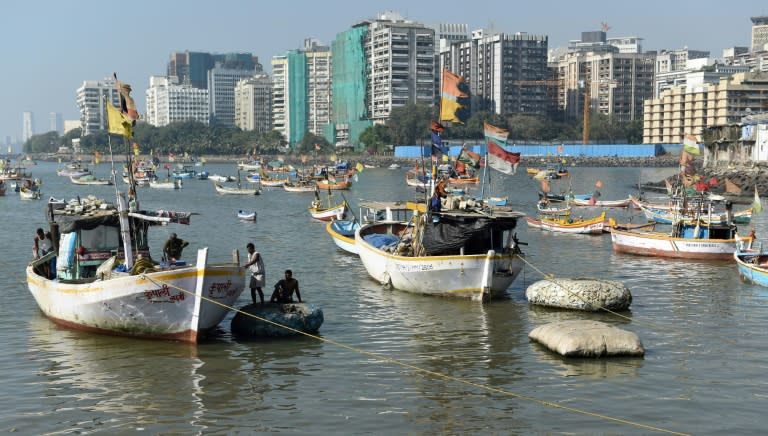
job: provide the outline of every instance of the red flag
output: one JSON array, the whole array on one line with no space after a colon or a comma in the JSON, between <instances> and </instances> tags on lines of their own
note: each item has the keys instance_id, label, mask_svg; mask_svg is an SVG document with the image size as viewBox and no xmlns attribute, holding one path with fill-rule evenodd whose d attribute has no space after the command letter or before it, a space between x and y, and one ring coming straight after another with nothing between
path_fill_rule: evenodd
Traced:
<instances>
[{"instance_id":1,"label":"red flag","mask_svg":"<svg viewBox=\"0 0 768 436\"><path fill-rule=\"evenodd\" d=\"M506 174L515 174L516 167L520 160L520 153L514 153L506 151L492 140L488 140L488 156L487 154L488 165L492 168Z\"/></svg>"},{"instance_id":2,"label":"red flag","mask_svg":"<svg viewBox=\"0 0 768 436\"><path fill-rule=\"evenodd\" d=\"M708 190L708 186L706 182L701 181L696 182L694 190L701 192Z\"/></svg>"},{"instance_id":3,"label":"red flag","mask_svg":"<svg viewBox=\"0 0 768 436\"><path fill-rule=\"evenodd\" d=\"M431 131L437 133L441 133L446 129L443 125L438 122L432 119L431 124Z\"/></svg>"},{"instance_id":4,"label":"red flag","mask_svg":"<svg viewBox=\"0 0 768 436\"><path fill-rule=\"evenodd\" d=\"M709 179L708 183L710 187L715 187L719 184L719 180L715 177L714 176Z\"/></svg>"}]
</instances>

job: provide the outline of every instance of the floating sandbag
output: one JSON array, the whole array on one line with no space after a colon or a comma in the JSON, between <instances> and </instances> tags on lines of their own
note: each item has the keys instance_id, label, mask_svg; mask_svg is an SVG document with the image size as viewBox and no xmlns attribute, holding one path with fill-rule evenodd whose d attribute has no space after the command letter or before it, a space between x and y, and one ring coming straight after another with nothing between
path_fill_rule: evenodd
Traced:
<instances>
[{"instance_id":1,"label":"floating sandbag","mask_svg":"<svg viewBox=\"0 0 768 436\"><path fill-rule=\"evenodd\" d=\"M572 320L552 323L538 327L529 333L529 339L540 343L552 351L567 357L636 356L644 356L644 347L636 334L612 326L601 322L588 320Z\"/></svg>"},{"instance_id":2,"label":"floating sandbag","mask_svg":"<svg viewBox=\"0 0 768 436\"><path fill-rule=\"evenodd\" d=\"M296 331L307 333L316 333L324 320L323 311L311 304L303 303L289 303L285 304L273 303L265 304L251 304L240 309L242 313L238 312L234 317L231 324L232 333L239 336L248 337L282 337L300 334ZM282 326L291 327L289 329Z\"/></svg>"},{"instance_id":3,"label":"floating sandbag","mask_svg":"<svg viewBox=\"0 0 768 436\"><path fill-rule=\"evenodd\" d=\"M604 308L616 311L628 310L633 298L628 288L618 281L581 278L573 279L559 278L541 280L529 286L526 291L526 298L533 304L553 307L591 311L598 311Z\"/></svg>"}]
</instances>

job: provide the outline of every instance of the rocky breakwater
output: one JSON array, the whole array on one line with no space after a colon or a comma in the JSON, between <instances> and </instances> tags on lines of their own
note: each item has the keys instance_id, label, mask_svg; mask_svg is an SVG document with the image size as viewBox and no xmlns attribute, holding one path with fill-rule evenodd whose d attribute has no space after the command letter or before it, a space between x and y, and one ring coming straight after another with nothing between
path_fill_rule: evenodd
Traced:
<instances>
[{"instance_id":1,"label":"rocky breakwater","mask_svg":"<svg viewBox=\"0 0 768 436\"><path fill-rule=\"evenodd\" d=\"M695 174L701 177L703 181L707 182L707 191L713 194L723 195L734 203L747 204L752 202L756 188L759 195L764 196L768 193L768 166L761 164L730 164L708 167L695 166ZM661 180L647 184L643 188L661 191L665 191L666 182ZM669 179L670 183L677 184L677 176Z\"/></svg>"}]
</instances>

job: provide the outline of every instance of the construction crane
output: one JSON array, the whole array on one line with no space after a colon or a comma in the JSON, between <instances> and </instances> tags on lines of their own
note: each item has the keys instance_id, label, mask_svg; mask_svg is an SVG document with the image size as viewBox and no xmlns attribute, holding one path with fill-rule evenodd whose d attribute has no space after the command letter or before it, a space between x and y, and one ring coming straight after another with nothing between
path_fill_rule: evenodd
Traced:
<instances>
[{"instance_id":1,"label":"construction crane","mask_svg":"<svg viewBox=\"0 0 768 436\"><path fill-rule=\"evenodd\" d=\"M617 81L606 79L598 79L600 80L584 81L580 81L579 84L584 87L583 123L582 142L584 144L588 144L589 142L590 115L591 101L591 83L606 84L611 88L615 88Z\"/></svg>"},{"instance_id":2,"label":"construction crane","mask_svg":"<svg viewBox=\"0 0 768 436\"><path fill-rule=\"evenodd\" d=\"M602 31L604 32L608 32L609 28L610 30L611 28L607 22L601 22L601 24L600 26Z\"/></svg>"}]
</instances>

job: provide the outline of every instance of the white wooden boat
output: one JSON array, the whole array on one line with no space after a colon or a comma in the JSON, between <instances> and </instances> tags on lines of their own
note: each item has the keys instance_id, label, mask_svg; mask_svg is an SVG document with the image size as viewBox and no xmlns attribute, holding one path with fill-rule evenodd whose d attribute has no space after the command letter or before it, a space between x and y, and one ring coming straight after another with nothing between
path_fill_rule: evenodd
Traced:
<instances>
[{"instance_id":1,"label":"white wooden boat","mask_svg":"<svg viewBox=\"0 0 768 436\"><path fill-rule=\"evenodd\" d=\"M393 163L388 166L388 169L393 170L399 169L400 167L401 166L397 163Z\"/></svg>"},{"instance_id":2,"label":"white wooden boat","mask_svg":"<svg viewBox=\"0 0 768 436\"><path fill-rule=\"evenodd\" d=\"M304 182L296 183L290 182L283 185L283 189L288 192L313 192L317 190L317 185L313 182Z\"/></svg>"},{"instance_id":3,"label":"white wooden boat","mask_svg":"<svg viewBox=\"0 0 768 436\"><path fill-rule=\"evenodd\" d=\"M326 230L338 248L353 254L357 254L357 248L355 244L355 231L361 227L360 223L385 222L394 222L409 221L412 217L415 211L419 211L424 212L424 205L410 202L388 202L365 200L359 201L359 213L353 220L343 219L333 220L326 225Z\"/></svg>"},{"instance_id":4,"label":"white wooden boat","mask_svg":"<svg viewBox=\"0 0 768 436\"><path fill-rule=\"evenodd\" d=\"M736 227L732 225L710 224L701 222L697 223L679 221L672 225L672 232L665 232L611 229L612 246L614 251L624 253L641 255L689 259L730 260L733 256L739 240L749 240L750 238L738 238L736 234Z\"/></svg>"},{"instance_id":5,"label":"white wooden boat","mask_svg":"<svg viewBox=\"0 0 768 436\"><path fill-rule=\"evenodd\" d=\"M312 203L308 209L312 217L317 220L324 221L329 221L344 218L349 204L345 200L339 203L323 207L317 200Z\"/></svg>"},{"instance_id":6,"label":"white wooden boat","mask_svg":"<svg viewBox=\"0 0 768 436\"><path fill-rule=\"evenodd\" d=\"M597 200L593 201L587 196L576 196L570 200L570 204L574 206L588 206L608 208L624 208L629 206L631 202L630 198L623 199L619 200Z\"/></svg>"},{"instance_id":7,"label":"white wooden boat","mask_svg":"<svg viewBox=\"0 0 768 436\"><path fill-rule=\"evenodd\" d=\"M245 188L240 186L225 186L217 182L214 185L217 193L224 195L259 195L260 191L258 187L249 188Z\"/></svg>"},{"instance_id":8,"label":"white wooden boat","mask_svg":"<svg viewBox=\"0 0 768 436\"><path fill-rule=\"evenodd\" d=\"M238 218L239 219L245 221L256 221L257 213L254 211L239 210L237 214Z\"/></svg>"},{"instance_id":9,"label":"white wooden boat","mask_svg":"<svg viewBox=\"0 0 768 436\"><path fill-rule=\"evenodd\" d=\"M468 298L480 301L487 301L504 293L520 272L524 265L517 241L512 233L518 221L524 214L512 211L466 210L447 210L416 216L411 223L380 222L364 225L356 232L355 240L360 258L370 276L377 281L397 289L421 294Z\"/></svg>"},{"instance_id":10,"label":"white wooden boat","mask_svg":"<svg viewBox=\"0 0 768 436\"><path fill-rule=\"evenodd\" d=\"M80 185L113 185L112 181L108 179L97 178L91 174L77 177L73 176L70 176L70 179L73 184Z\"/></svg>"},{"instance_id":11,"label":"white wooden boat","mask_svg":"<svg viewBox=\"0 0 768 436\"><path fill-rule=\"evenodd\" d=\"M169 179L164 181L155 180L151 180L148 182L150 187L156 189L167 189L171 190L176 189L182 189L183 183L181 179L175 179L171 180Z\"/></svg>"},{"instance_id":12,"label":"white wooden boat","mask_svg":"<svg viewBox=\"0 0 768 436\"><path fill-rule=\"evenodd\" d=\"M37 200L41 199L41 192L38 190L34 190L31 188L22 185L19 189L19 194L21 199L33 200Z\"/></svg>"},{"instance_id":13,"label":"white wooden boat","mask_svg":"<svg viewBox=\"0 0 768 436\"><path fill-rule=\"evenodd\" d=\"M228 182L233 182L237 179L231 176L226 176L215 174L208 176L208 180L221 183Z\"/></svg>"},{"instance_id":14,"label":"white wooden boat","mask_svg":"<svg viewBox=\"0 0 768 436\"><path fill-rule=\"evenodd\" d=\"M547 202L538 201L537 205L537 209L540 214L548 215L553 216L565 216L569 215L571 211L571 207L566 204L566 206L562 207L553 206Z\"/></svg>"},{"instance_id":15,"label":"white wooden boat","mask_svg":"<svg viewBox=\"0 0 768 436\"><path fill-rule=\"evenodd\" d=\"M736 262L740 278L758 285L768 287L768 252L762 246L762 240L759 244L754 241L750 241L740 245L734 253L734 258Z\"/></svg>"},{"instance_id":16,"label":"white wooden boat","mask_svg":"<svg viewBox=\"0 0 768 436\"><path fill-rule=\"evenodd\" d=\"M237 167L239 170L250 171L257 171L261 169L262 167L260 162L258 161L253 160L251 161L244 161L238 162Z\"/></svg>"},{"instance_id":17,"label":"white wooden boat","mask_svg":"<svg viewBox=\"0 0 768 436\"><path fill-rule=\"evenodd\" d=\"M606 223L605 220L606 213L604 211L601 215L587 219L580 218L574 219L570 216L561 217L559 216L541 216L538 218L526 217L526 221L530 227L538 228L543 230L562 233L579 234L602 234Z\"/></svg>"},{"instance_id":18,"label":"white wooden boat","mask_svg":"<svg viewBox=\"0 0 768 436\"><path fill-rule=\"evenodd\" d=\"M151 225L188 222L190 214L170 212L128 212L126 198L121 193L118 197L118 208L105 202L93 201L74 202L75 206L46 212L50 224L60 232L55 244L60 248L29 264L26 270L28 287L42 312L54 322L72 328L107 334L196 342L203 332L213 328L222 320L243 291L245 284L245 270L235 262L216 265L208 263L208 248L198 250L196 264L188 266L180 261L174 266L152 266L148 259L147 233ZM48 276L43 266L56 257L55 275ZM118 261L129 269L135 267L134 274L116 269ZM80 237L83 231L88 231L89 238ZM138 268L142 265L146 268L142 273Z\"/></svg>"}]
</instances>

